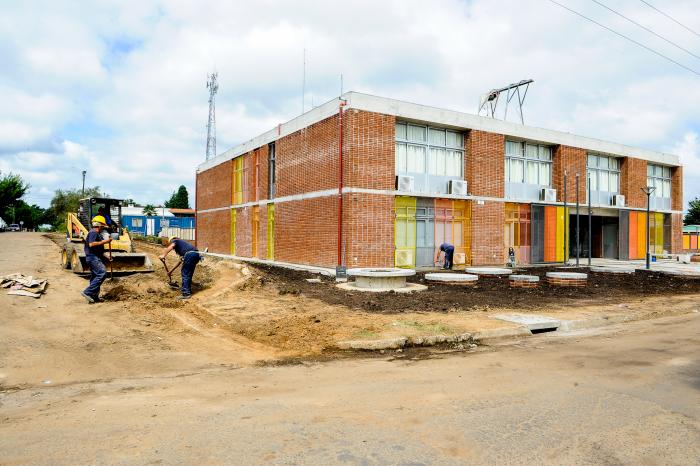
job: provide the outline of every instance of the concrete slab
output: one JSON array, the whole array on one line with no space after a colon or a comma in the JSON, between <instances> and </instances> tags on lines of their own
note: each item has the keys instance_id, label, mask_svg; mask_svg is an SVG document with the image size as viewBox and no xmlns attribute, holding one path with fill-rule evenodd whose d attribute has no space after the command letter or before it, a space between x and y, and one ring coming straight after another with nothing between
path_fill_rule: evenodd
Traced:
<instances>
[{"instance_id":1,"label":"concrete slab","mask_svg":"<svg viewBox=\"0 0 700 466\"><path fill-rule=\"evenodd\" d=\"M468 267L470 268L465 268L465 272L472 274L481 275L510 275L514 272L512 269L492 267Z\"/></svg>"},{"instance_id":2,"label":"concrete slab","mask_svg":"<svg viewBox=\"0 0 700 466\"><path fill-rule=\"evenodd\" d=\"M518 324L523 326L532 331L548 329L556 329L561 325L561 321L549 317L538 315L507 314L501 314L493 317L495 319L501 320Z\"/></svg>"},{"instance_id":3,"label":"concrete slab","mask_svg":"<svg viewBox=\"0 0 700 466\"><path fill-rule=\"evenodd\" d=\"M336 284L336 287L347 291L374 292L384 292L407 293L426 290L428 286L414 283L407 283L403 286L395 288L369 288L357 286L357 282L347 282L345 283L340 283Z\"/></svg>"},{"instance_id":4,"label":"concrete slab","mask_svg":"<svg viewBox=\"0 0 700 466\"><path fill-rule=\"evenodd\" d=\"M533 275L510 275L509 278L510 281L528 282L532 282L535 283L540 281L540 280L539 276Z\"/></svg>"},{"instance_id":5,"label":"concrete slab","mask_svg":"<svg viewBox=\"0 0 700 466\"><path fill-rule=\"evenodd\" d=\"M425 274L424 278L429 281L446 282L452 283L463 282L467 283L474 282L478 280L478 276L470 274L450 273L429 273Z\"/></svg>"},{"instance_id":6,"label":"concrete slab","mask_svg":"<svg viewBox=\"0 0 700 466\"><path fill-rule=\"evenodd\" d=\"M599 273L624 274L635 274L635 268L631 267L614 267L598 266L594 266L590 268L590 272Z\"/></svg>"},{"instance_id":7,"label":"concrete slab","mask_svg":"<svg viewBox=\"0 0 700 466\"><path fill-rule=\"evenodd\" d=\"M586 280L588 275L584 273L568 272L547 272L545 277L551 278L567 280Z\"/></svg>"}]
</instances>

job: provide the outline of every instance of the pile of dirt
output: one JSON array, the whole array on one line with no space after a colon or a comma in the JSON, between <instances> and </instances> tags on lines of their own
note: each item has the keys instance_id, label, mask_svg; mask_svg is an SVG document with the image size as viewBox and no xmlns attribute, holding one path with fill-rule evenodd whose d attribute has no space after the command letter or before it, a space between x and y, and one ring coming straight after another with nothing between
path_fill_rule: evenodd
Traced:
<instances>
[{"instance_id":1,"label":"pile of dirt","mask_svg":"<svg viewBox=\"0 0 700 466\"><path fill-rule=\"evenodd\" d=\"M692 280L651 272L638 272L634 274L602 275L593 273L589 275L588 286L584 288L565 288L547 285L545 278L546 272L563 269L552 267L529 268L526 273L540 276L540 286L534 289L510 288L507 277L482 277L476 286L470 287L431 283L426 291L407 294L390 292L384 293L369 293L346 291L336 288L334 278L323 277L321 283L310 283L305 279L318 276L305 272L259 265L254 267L263 282L275 288L279 294L299 295L319 300L332 305L340 305L359 310L380 313L473 311L482 311L494 308L515 308L525 310L533 310L574 305L614 304L651 296L700 293L700 280ZM408 281L426 284L423 273L418 273ZM570 272L588 272L587 268L565 268Z\"/></svg>"}]
</instances>

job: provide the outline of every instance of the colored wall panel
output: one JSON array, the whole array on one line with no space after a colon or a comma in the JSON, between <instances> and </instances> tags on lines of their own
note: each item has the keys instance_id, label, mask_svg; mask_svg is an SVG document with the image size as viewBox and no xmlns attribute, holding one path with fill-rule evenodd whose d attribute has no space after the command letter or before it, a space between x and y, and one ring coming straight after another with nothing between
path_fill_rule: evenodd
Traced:
<instances>
[{"instance_id":1,"label":"colored wall panel","mask_svg":"<svg viewBox=\"0 0 700 466\"><path fill-rule=\"evenodd\" d=\"M638 212L637 229L637 252L636 256L639 260L646 257L646 225L647 217L646 213Z\"/></svg>"},{"instance_id":2,"label":"colored wall panel","mask_svg":"<svg viewBox=\"0 0 700 466\"><path fill-rule=\"evenodd\" d=\"M564 212L564 207L557 207L556 210L556 262L563 262L565 259L564 254L564 250L565 228L566 218Z\"/></svg>"},{"instance_id":3,"label":"colored wall panel","mask_svg":"<svg viewBox=\"0 0 700 466\"><path fill-rule=\"evenodd\" d=\"M630 260L638 259L638 248L637 246L638 242L637 238L638 230L638 212L632 210L629 214L629 235L628 252L628 256Z\"/></svg>"},{"instance_id":4,"label":"colored wall panel","mask_svg":"<svg viewBox=\"0 0 700 466\"><path fill-rule=\"evenodd\" d=\"M690 235L684 234L682 240L683 238L683 249L687 250L691 248L690 245Z\"/></svg>"},{"instance_id":5,"label":"colored wall panel","mask_svg":"<svg viewBox=\"0 0 700 466\"><path fill-rule=\"evenodd\" d=\"M551 206L545 206L544 247L544 262L555 262L557 258L556 250L557 242L556 226L557 222L557 207Z\"/></svg>"},{"instance_id":6,"label":"colored wall panel","mask_svg":"<svg viewBox=\"0 0 700 466\"><path fill-rule=\"evenodd\" d=\"M258 236L259 226L259 206L253 206L252 230L252 257L257 257L258 251L258 244L259 240Z\"/></svg>"},{"instance_id":7,"label":"colored wall panel","mask_svg":"<svg viewBox=\"0 0 700 466\"><path fill-rule=\"evenodd\" d=\"M274 204L267 204L267 247L266 256L268 260L274 260L275 240L275 208Z\"/></svg>"},{"instance_id":8,"label":"colored wall panel","mask_svg":"<svg viewBox=\"0 0 700 466\"><path fill-rule=\"evenodd\" d=\"M400 196L395 199L395 209L396 213L395 220L395 266L398 267L410 268L415 267L416 231L416 198Z\"/></svg>"},{"instance_id":9,"label":"colored wall panel","mask_svg":"<svg viewBox=\"0 0 700 466\"><path fill-rule=\"evenodd\" d=\"M230 242L231 244L231 255L235 255L236 253L236 209L231 209L231 230L230 228L231 238Z\"/></svg>"},{"instance_id":10,"label":"colored wall panel","mask_svg":"<svg viewBox=\"0 0 700 466\"><path fill-rule=\"evenodd\" d=\"M664 213L653 213L655 222L654 235L654 250L656 254L663 254L664 246Z\"/></svg>"},{"instance_id":11,"label":"colored wall panel","mask_svg":"<svg viewBox=\"0 0 700 466\"><path fill-rule=\"evenodd\" d=\"M699 239L698 235L691 235L690 241L690 245L691 249L696 250L699 248Z\"/></svg>"}]
</instances>

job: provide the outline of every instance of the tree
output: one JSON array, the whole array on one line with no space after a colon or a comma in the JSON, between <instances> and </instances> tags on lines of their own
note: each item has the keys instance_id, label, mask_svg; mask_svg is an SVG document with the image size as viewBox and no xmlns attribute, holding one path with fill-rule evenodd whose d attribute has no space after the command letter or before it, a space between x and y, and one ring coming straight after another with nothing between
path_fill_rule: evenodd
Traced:
<instances>
[{"instance_id":1,"label":"tree","mask_svg":"<svg viewBox=\"0 0 700 466\"><path fill-rule=\"evenodd\" d=\"M184 185L181 185L176 192L174 192L169 200L164 203L165 207L170 208L177 208L188 209L190 208L188 191Z\"/></svg>"},{"instance_id":2,"label":"tree","mask_svg":"<svg viewBox=\"0 0 700 466\"><path fill-rule=\"evenodd\" d=\"M687 213L684 218L684 225L700 225L700 198L696 198L690 201Z\"/></svg>"},{"instance_id":3,"label":"tree","mask_svg":"<svg viewBox=\"0 0 700 466\"><path fill-rule=\"evenodd\" d=\"M143 207L143 214L148 217L155 216L156 214L156 208L152 204L148 204Z\"/></svg>"},{"instance_id":4,"label":"tree","mask_svg":"<svg viewBox=\"0 0 700 466\"><path fill-rule=\"evenodd\" d=\"M12 218L13 209L15 209L15 218L16 216L16 209L18 206L18 201L26 194L29 189L30 185L23 180L18 174L9 173L3 176L0 172L0 217L4 218L7 222L11 222Z\"/></svg>"},{"instance_id":5,"label":"tree","mask_svg":"<svg viewBox=\"0 0 700 466\"><path fill-rule=\"evenodd\" d=\"M123 205L128 206L128 205L132 205L136 206L138 204L131 198L127 198L123 200Z\"/></svg>"},{"instance_id":6,"label":"tree","mask_svg":"<svg viewBox=\"0 0 700 466\"><path fill-rule=\"evenodd\" d=\"M55 191L54 196L51 201L49 210L55 218L54 225L60 224L65 221L66 214L69 212L76 213L78 209L80 199L92 197L102 197L99 186L85 188L84 196L81 189L62 190L60 189Z\"/></svg>"}]
</instances>

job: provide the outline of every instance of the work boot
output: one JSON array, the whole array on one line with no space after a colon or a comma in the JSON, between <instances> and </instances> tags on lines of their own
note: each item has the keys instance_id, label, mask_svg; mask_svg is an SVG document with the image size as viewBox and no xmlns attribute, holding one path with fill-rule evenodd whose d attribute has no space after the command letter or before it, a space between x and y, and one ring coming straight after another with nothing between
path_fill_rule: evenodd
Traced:
<instances>
[{"instance_id":1,"label":"work boot","mask_svg":"<svg viewBox=\"0 0 700 466\"><path fill-rule=\"evenodd\" d=\"M88 295L84 292L81 292L81 295L85 298L89 305L95 303L95 299Z\"/></svg>"},{"instance_id":2,"label":"work boot","mask_svg":"<svg viewBox=\"0 0 700 466\"><path fill-rule=\"evenodd\" d=\"M178 300L188 300L192 297L189 295L182 295L175 298Z\"/></svg>"}]
</instances>

